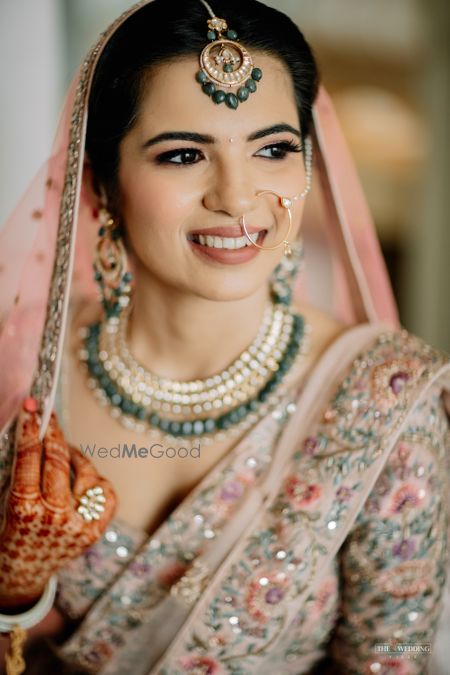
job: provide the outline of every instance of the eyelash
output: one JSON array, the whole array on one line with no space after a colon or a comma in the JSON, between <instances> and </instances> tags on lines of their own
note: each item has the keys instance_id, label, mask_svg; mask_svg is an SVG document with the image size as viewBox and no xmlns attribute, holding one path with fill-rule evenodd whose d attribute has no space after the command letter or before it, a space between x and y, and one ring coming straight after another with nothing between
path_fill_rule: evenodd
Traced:
<instances>
[{"instance_id":1,"label":"eyelash","mask_svg":"<svg viewBox=\"0 0 450 675\"><path fill-rule=\"evenodd\" d=\"M195 153L199 154L202 152L196 148L184 148L180 149L175 149L157 156L156 161L157 164L169 164L181 166L188 166L199 163L198 161L190 162L172 162L170 160L178 156L184 155L187 153ZM297 153L302 152L302 146L292 140L270 144L264 147L260 150L265 150L274 148L281 149L283 156L275 157L263 157L270 160L280 161L286 158L287 153Z\"/></svg>"}]
</instances>

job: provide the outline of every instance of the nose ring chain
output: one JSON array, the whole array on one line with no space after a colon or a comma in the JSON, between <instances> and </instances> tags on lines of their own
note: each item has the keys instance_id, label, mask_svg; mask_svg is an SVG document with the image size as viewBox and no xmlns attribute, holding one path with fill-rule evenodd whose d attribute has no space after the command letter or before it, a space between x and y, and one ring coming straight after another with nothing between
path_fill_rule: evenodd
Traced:
<instances>
[{"instance_id":1,"label":"nose ring chain","mask_svg":"<svg viewBox=\"0 0 450 675\"><path fill-rule=\"evenodd\" d=\"M273 250L284 244L284 254L289 257L292 252L288 239L292 226L292 216L291 209L295 201L305 198L311 189L312 171L312 145L310 137L305 140L305 155L306 177L306 184L304 190L300 194L293 197L288 197L280 195L272 190L264 190L256 193L257 197L267 194L271 194L277 197L281 207L287 210L289 223L288 231L283 239L275 245L271 246L262 246L253 241L248 233L244 215L241 216L240 223L243 228L245 235L253 245L262 250Z\"/></svg>"}]
</instances>

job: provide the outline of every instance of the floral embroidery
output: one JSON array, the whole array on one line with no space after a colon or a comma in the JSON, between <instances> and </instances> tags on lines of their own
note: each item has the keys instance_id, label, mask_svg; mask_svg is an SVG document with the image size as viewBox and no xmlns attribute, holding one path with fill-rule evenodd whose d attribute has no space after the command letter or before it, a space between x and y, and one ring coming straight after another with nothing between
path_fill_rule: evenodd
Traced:
<instances>
[{"instance_id":1,"label":"floral embroidery","mask_svg":"<svg viewBox=\"0 0 450 675\"><path fill-rule=\"evenodd\" d=\"M303 508L310 505L311 503L319 498L321 491L319 485L309 484L307 482L300 479L295 476L289 476L285 482L285 490L288 500L294 508Z\"/></svg>"},{"instance_id":2,"label":"floral embroidery","mask_svg":"<svg viewBox=\"0 0 450 675\"><path fill-rule=\"evenodd\" d=\"M352 489L351 488L344 485L341 485L336 492L336 498L338 502L344 502L348 501L351 497L352 493Z\"/></svg>"},{"instance_id":3,"label":"floral embroidery","mask_svg":"<svg viewBox=\"0 0 450 675\"><path fill-rule=\"evenodd\" d=\"M249 614L259 623L266 623L273 613L273 608L281 602L285 596L288 584L287 576L281 572L273 573L259 573L256 579L250 582L247 588L245 602Z\"/></svg>"},{"instance_id":4,"label":"floral embroidery","mask_svg":"<svg viewBox=\"0 0 450 675\"><path fill-rule=\"evenodd\" d=\"M448 427L437 385L416 408L409 424L402 432L344 543L321 571L316 588L311 586L320 562L337 542L343 521L357 507L368 469L383 452L385 440L399 425L419 386L443 363L442 357L415 337L402 333L387 333L358 356L336 390L323 414L293 454L278 494L263 509L216 584L208 586L207 602L200 598L194 623L173 642L158 671L163 675L175 675L182 672L248 674L273 663L287 674L309 672L300 665L325 652L350 675L359 675L376 662L401 674L403 666L398 659L378 658L372 646L402 632L404 642L426 640L433 632L439 608L436 602L445 580L445 511L442 507L446 474L441 468L444 456L443 439ZM104 603L92 609L80 628L61 651L77 663L88 663L96 639L107 627L114 652L110 659L117 671L133 670L140 658L132 646L144 628L152 635L152 611L177 575L160 584L168 570L183 571L220 532L224 521L237 515L242 498L268 465L277 427L269 415L263 426L200 487L129 562L128 570L113 584ZM383 385L392 403L383 406ZM120 602L133 603L125 611Z\"/></svg>"},{"instance_id":5,"label":"floral embroidery","mask_svg":"<svg viewBox=\"0 0 450 675\"><path fill-rule=\"evenodd\" d=\"M308 455L310 455L314 454L314 453L318 447L318 443L316 438L311 436L307 437L304 443L303 448L303 452Z\"/></svg>"},{"instance_id":6,"label":"floral embroidery","mask_svg":"<svg viewBox=\"0 0 450 675\"><path fill-rule=\"evenodd\" d=\"M381 574L378 579L378 584L381 591L388 593L397 598L407 598L423 592L429 584L430 565L426 561L420 560L414 560L403 563L392 569L387 570Z\"/></svg>"},{"instance_id":7,"label":"floral embroidery","mask_svg":"<svg viewBox=\"0 0 450 675\"><path fill-rule=\"evenodd\" d=\"M392 504L392 513L398 513L418 506L420 502L423 498L426 491L418 488L414 485L410 484L406 484L397 490L393 497Z\"/></svg>"},{"instance_id":8,"label":"floral embroidery","mask_svg":"<svg viewBox=\"0 0 450 675\"><path fill-rule=\"evenodd\" d=\"M402 539L401 541L395 544L392 548L392 554L397 557L399 557L403 560L405 560L412 557L416 549L416 545L413 539Z\"/></svg>"},{"instance_id":9,"label":"floral embroidery","mask_svg":"<svg viewBox=\"0 0 450 675\"><path fill-rule=\"evenodd\" d=\"M396 404L399 398L404 398L408 387L415 382L424 369L424 365L419 359L399 359L397 358L381 364L375 367L371 376L373 390L378 407L385 413L389 412L390 407Z\"/></svg>"},{"instance_id":10,"label":"floral embroidery","mask_svg":"<svg viewBox=\"0 0 450 675\"><path fill-rule=\"evenodd\" d=\"M367 662L363 670L364 675L409 675L413 672L405 661L401 659L377 657L377 658Z\"/></svg>"},{"instance_id":11,"label":"floral embroidery","mask_svg":"<svg viewBox=\"0 0 450 675\"><path fill-rule=\"evenodd\" d=\"M187 657L180 659L180 665L183 669L184 672L192 673L194 675L214 675L218 670L218 665L213 659L206 657L195 657L187 656Z\"/></svg>"},{"instance_id":12,"label":"floral embroidery","mask_svg":"<svg viewBox=\"0 0 450 675\"><path fill-rule=\"evenodd\" d=\"M242 482L236 480L232 480L227 482L223 487L220 492L220 499L224 501L233 501L241 497L244 492L244 488Z\"/></svg>"}]
</instances>

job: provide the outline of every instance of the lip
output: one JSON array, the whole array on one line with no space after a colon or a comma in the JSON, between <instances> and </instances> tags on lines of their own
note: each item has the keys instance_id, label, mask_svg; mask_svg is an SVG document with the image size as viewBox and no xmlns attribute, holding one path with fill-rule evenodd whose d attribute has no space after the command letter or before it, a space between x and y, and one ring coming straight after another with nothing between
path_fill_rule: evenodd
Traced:
<instances>
[{"instance_id":1,"label":"lip","mask_svg":"<svg viewBox=\"0 0 450 675\"><path fill-rule=\"evenodd\" d=\"M262 251L257 247L250 245L240 249L218 249L206 247L188 239L189 244L196 255L198 255L202 260L211 264L233 265L245 263L253 259ZM262 244L266 235L264 230L255 230L261 233L256 243Z\"/></svg>"},{"instance_id":2,"label":"lip","mask_svg":"<svg viewBox=\"0 0 450 675\"><path fill-rule=\"evenodd\" d=\"M187 236L200 234L204 235L226 237L236 237L245 236L244 228L240 225L234 225L232 226L221 226L213 228L196 229L189 232ZM247 231L249 234L253 234L268 229L268 228L246 226Z\"/></svg>"}]
</instances>

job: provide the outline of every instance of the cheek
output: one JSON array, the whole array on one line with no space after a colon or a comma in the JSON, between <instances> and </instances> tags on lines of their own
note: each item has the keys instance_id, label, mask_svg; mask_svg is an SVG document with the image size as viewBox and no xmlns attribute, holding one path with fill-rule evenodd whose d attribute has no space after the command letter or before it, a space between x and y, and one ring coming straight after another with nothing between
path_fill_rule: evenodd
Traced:
<instances>
[{"instance_id":1,"label":"cheek","mask_svg":"<svg viewBox=\"0 0 450 675\"><path fill-rule=\"evenodd\" d=\"M150 235L154 244L161 239L162 243L169 241L173 244L174 237L168 238L167 233L181 231L190 211L192 203L192 192L183 192L181 183L178 179L176 187L174 180L146 169L132 168L124 166L120 175L120 207L122 216L131 239L136 243L145 243Z\"/></svg>"},{"instance_id":2,"label":"cheek","mask_svg":"<svg viewBox=\"0 0 450 675\"><path fill-rule=\"evenodd\" d=\"M148 225L153 224L157 224L164 210L164 206L170 205L170 201L167 188L162 181L155 180L150 177L147 172L141 171L126 171L126 168L121 176L120 185L120 204L122 215L126 223L127 227L144 224Z\"/></svg>"}]
</instances>

